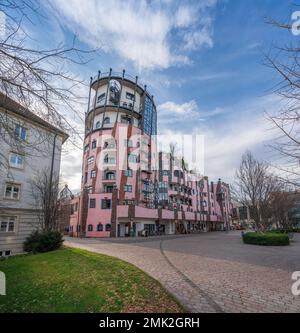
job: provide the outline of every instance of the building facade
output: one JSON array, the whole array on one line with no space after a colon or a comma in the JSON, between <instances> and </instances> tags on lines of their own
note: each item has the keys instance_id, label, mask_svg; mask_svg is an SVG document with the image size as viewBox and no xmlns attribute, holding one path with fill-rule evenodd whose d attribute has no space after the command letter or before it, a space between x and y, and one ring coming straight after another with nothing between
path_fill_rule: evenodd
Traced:
<instances>
[{"instance_id":1,"label":"building facade","mask_svg":"<svg viewBox=\"0 0 300 333\"><path fill-rule=\"evenodd\" d=\"M111 69L109 73L98 73L97 77L91 79L88 109L86 113L82 171L81 194L72 199L72 214L70 218L70 235L90 237L117 237L185 233L214 230L223 230L230 227L230 194L228 185L220 181L216 184L210 183L208 179L188 170L180 158L174 156L170 153L157 153L157 114L154 99L145 86L140 84L137 77L132 78L122 73L113 73Z\"/></svg>"},{"instance_id":2,"label":"building facade","mask_svg":"<svg viewBox=\"0 0 300 333\"><path fill-rule=\"evenodd\" d=\"M61 146L67 138L67 135L8 97L0 93L0 122L1 126L0 133L0 256L6 256L23 252L23 244L25 239L39 224L39 219L41 212L37 206L32 191L31 180L44 170L50 170L53 164L53 174L58 175L60 168Z\"/></svg>"}]
</instances>

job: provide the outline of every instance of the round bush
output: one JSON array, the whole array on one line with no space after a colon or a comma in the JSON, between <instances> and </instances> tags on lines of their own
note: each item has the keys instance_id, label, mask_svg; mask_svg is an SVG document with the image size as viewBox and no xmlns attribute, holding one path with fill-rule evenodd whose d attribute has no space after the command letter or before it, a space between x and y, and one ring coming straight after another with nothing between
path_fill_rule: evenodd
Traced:
<instances>
[{"instance_id":1,"label":"round bush","mask_svg":"<svg viewBox=\"0 0 300 333\"><path fill-rule=\"evenodd\" d=\"M52 251L58 249L62 246L63 242L63 237L61 233L57 231L44 231L42 232L38 231L34 231L31 235L26 238L24 245L24 251L26 252L39 253Z\"/></svg>"},{"instance_id":2,"label":"round bush","mask_svg":"<svg viewBox=\"0 0 300 333\"><path fill-rule=\"evenodd\" d=\"M260 233L250 232L245 234L244 233L243 240L245 244L247 244L265 246L286 246L290 244L290 242L288 234L280 233L273 233L269 232L267 233Z\"/></svg>"}]
</instances>

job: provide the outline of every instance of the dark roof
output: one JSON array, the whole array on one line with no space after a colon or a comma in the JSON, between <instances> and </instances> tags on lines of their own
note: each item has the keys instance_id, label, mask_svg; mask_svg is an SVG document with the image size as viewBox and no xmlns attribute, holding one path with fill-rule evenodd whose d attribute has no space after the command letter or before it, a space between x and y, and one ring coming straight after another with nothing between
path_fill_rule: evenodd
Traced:
<instances>
[{"instance_id":1,"label":"dark roof","mask_svg":"<svg viewBox=\"0 0 300 333\"><path fill-rule=\"evenodd\" d=\"M6 109L6 110L16 114L26 119L28 119L32 121L45 127L51 131L57 133L62 136L63 140L63 143L68 139L69 135L60 129L54 126L37 115L28 109L24 107L19 103L9 97L1 92L0 93L0 108Z\"/></svg>"}]
</instances>

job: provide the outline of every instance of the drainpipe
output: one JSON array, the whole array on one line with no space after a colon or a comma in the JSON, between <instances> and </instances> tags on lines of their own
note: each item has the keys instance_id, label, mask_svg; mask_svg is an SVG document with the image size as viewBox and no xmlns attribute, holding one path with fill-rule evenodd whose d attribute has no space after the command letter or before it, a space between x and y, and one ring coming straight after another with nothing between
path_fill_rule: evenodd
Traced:
<instances>
[{"instance_id":1,"label":"drainpipe","mask_svg":"<svg viewBox=\"0 0 300 333\"><path fill-rule=\"evenodd\" d=\"M52 184L53 180L54 164L55 153L56 145L57 133L55 133L54 137L53 146L51 162L50 174L49 183L49 204L51 203L52 191ZM50 211L48 211L48 222L50 218Z\"/></svg>"}]
</instances>

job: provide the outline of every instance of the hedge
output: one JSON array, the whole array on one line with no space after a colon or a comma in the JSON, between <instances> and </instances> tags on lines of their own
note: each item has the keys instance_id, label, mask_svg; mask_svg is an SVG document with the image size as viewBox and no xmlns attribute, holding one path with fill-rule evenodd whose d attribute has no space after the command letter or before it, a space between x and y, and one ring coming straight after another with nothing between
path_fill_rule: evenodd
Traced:
<instances>
[{"instance_id":1,"label":"hedge","mask_svg":"<svg viewBox=\"0 0 300 333\"><path fill-rule=\"evenodd\" d=\"M62 246L63 242L63 237L61 233L57 231L44 231L42 232L38 231L34 231L30 236L28 236L24 244L24 251L27 252L36 253L40 253L52 251L58 249Z\"/></svg>"},{"instance_id":2,"label":"hedge","mask_svg":"<svg viewBox=\"0 0 300 333\"><path fill-rule=\"evenodd\" d=\"M266 233L261 233L257 232L257 233L253 232L249 232L249 233L244 234L243 239L244 243L247 244L265 246L286 246L290 244L290 242L288 234L278 233L274 233L270 232Z\"/></svg>"}]
</instances>

